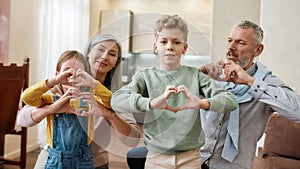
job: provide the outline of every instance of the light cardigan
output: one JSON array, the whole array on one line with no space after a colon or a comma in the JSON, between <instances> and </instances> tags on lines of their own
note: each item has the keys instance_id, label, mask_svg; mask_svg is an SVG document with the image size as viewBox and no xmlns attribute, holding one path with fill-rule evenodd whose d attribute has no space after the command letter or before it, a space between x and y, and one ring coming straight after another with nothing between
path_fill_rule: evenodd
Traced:
<instances>
[{"instance_id":1,"label":"light cardigan","mask_svg":"<svg viewBox=\"0 0 300 169\"><path fill-rule=\"evenodd\" d=\"M54 86L52 89L46 86L46 81L42 81L28 88L23 92L21 96L21 100L28 105L36 107L41 107L45 105L54 103L56 100L55 101L55 96L61 96L62 92L58 86ZM94 92L95 98L95 99L106 107L111 108L110 103L110 99L112 94L113 93L109 90L99 82L98 82ZM48 143L51 148L52 146L53 126L54 118L54 114L52 114L47 116L47 143ZM94 137L94 126L93 117L89 115L88 120L88 139L87 141L89 145L92 141ZM75 106L70 101L70 107ZM51 93L46 91L48 91L51 89Z\"/></svg>"}]
</instances>

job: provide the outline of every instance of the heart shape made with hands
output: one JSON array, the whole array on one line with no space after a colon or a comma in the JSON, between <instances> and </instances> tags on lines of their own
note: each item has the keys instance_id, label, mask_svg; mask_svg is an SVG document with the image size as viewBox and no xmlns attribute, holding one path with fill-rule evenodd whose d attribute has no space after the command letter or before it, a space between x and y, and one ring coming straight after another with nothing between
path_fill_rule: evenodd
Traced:
<instances>
[{"instance_id":1,"label":"heart shape made with hands","mask_svg":"<svg viewBox=\"0 0 300 169\"><path fill-rule=\"evenodd\" d=\"M184 105L188 104L186 102L187 98L186 100L185 90L182 90L182 87L178 86L179 87L172 87L168 88L166 92L167 92L166 99L166 105L165 109L166 109L175 113L181 110L183 110L182 108L187 106ZM169 102L170 103L171 102L173 103L174 101L177 102L177 107L170 106ZM183 104L180 104L181 103Z\"/></svg>"}]
</instances>

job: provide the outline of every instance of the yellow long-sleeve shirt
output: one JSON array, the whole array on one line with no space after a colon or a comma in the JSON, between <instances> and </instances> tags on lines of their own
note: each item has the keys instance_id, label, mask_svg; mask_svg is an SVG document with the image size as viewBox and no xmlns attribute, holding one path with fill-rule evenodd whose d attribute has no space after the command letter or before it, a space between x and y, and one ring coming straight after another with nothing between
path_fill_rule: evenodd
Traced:
<instances>
[{"instance_id":1,"label":"yellow long-sleeve shirt","mask_svg":"<svg viewBox=\"0 0 300 169\"><path fill-rule=\"evenodd\" d=\"M54 97L54 95L59 94L57 95L62 95L62 93L59 89L55 90L58 92L46 92L50 90L50 88L46 86L46 81L42 81L28 88L23 92L21 96L21 100L28 105L36 107L41 107L45 105L54 103L55 102ZM98 102L102 104L106 107L111 108L110 103L110 99L113 93L99 82L98 83L94 92L95 98ZM52 147L53 125L54 117L53 113L52 115L47 116L47 143ZM94 137L94 132L93 119L92 117L88 117L88 143L89 145ZM74 103L70 102L70 106L74 108ZM56 85L54 88L58 88Z\"/></svg>"}]
</instances>

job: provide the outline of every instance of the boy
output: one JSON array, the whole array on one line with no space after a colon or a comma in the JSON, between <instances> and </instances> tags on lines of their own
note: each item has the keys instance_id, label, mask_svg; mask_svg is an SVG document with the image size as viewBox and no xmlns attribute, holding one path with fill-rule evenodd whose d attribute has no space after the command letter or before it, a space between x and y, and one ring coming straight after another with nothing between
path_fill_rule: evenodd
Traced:
<instances>
[{"instance_id":1,"label":"boy","mask_svg":"<svg viewBox=\"0 0 300 169\"><path fill-rule=\"evenodd\" d=\"M145 117L144 126L144 141L149 151L146 162L145 168L169 168L173 167L178 168L201 168L199 148L205 143L204 134L201 128L201 122L199 109L204 109L220 113L232 111L237 107L237 103L233 95L225 90L216 86L214 82L207 76L202 73L196 68L183 65L180 64L181 56L186 52L188 47L187 40L188 29L186 23L177 15L172 16L166 15L157 21L155 31L154 53L158 55L160 62L159 66L145 69L135 74L132 79L132 82L115 92L112 97L111 104L112 108L118 112L147 112Z\"/></svg>"}]
</instances>

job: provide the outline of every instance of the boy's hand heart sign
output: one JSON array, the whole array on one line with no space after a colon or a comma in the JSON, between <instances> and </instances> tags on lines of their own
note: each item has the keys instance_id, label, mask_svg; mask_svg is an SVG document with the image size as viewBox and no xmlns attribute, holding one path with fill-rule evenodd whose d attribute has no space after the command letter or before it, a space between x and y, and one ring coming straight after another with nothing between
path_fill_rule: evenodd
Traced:
<instances>
[{"instance_id":1,"label":"boy's hand heart sign","mask_svg":"<svg viewBox=\"0 0 300 169\"><path fill-rule=\"evenodd\" d=\"M199 109L199 104L201 99L192 94L191 93L184 85L181 85L177 87L173 86L167 86L167 87L164 93L160 96L156 98L151 101L150 106L153 109L166 109L171 111L175 113L181 110L188 109ZM185 103L180 106L175 108L175 107L170 106L167 102L167 101L171 94L175 94L176 95L180 94L181 92L185 98Z\"/></svg>"}]
</instances>

